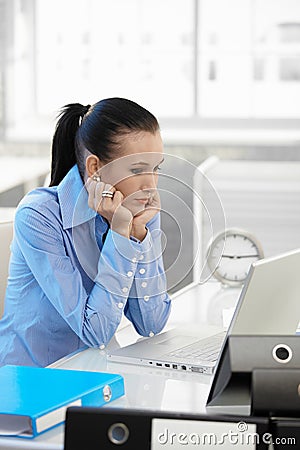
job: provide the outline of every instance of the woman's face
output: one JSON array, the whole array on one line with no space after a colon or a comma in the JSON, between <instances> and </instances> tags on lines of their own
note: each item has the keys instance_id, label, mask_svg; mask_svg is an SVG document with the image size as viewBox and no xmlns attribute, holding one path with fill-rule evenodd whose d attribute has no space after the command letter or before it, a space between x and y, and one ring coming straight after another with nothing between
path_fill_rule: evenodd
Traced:
<instances>
[{"instance_id":1,"label":"woman's face","mask_svg":"<svg viewBox=\"0 0 300 450\"><path fill-rule=\"evenodd\" d=\"M123 205L134 214L142 211L145 207L157 188L158 178L158 173L160 165L163 161L163 145L160 133L159 131L154 134L147 132L132 133L125 135L121 142L121 150L118 157L114 160L103 166L100 171L101 180L112 185L123 194L124 198Z\"/></svg>"}]
</instances>

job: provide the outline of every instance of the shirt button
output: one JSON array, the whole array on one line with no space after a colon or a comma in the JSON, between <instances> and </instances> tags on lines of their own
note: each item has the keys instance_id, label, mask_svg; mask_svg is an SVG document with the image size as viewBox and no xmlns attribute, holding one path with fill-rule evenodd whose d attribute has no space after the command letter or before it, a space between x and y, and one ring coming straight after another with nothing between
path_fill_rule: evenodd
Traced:
<instances>
[{"instance_id":1,"label":"shirt button","mask_svg":"<svg viewBox=\"0 0 300 450\"><path fill-rule=\"evenodd\" d=\"M144 255L141 255L139 258L139 260L143 260L144 259Z\"/></svg>"},{"instance_id":2,"label":"shirt button","mask_svg":"<svg viewBox=\"0 0 300 450\"><path fill-rule=\"evenodd\" d=\"M139 271L140 274L144 274L145 273L145 269L143 268L142 267Z\"/></svg>"},{"instance_id":3,"label":"shirt button","mask_svg":"<svg viewBox=\"0 0 300 450\"><path fill-rule=\"evenodd\" d=\"M151 298L147 295L144 296L144 301L147 301L145 302L149 301L149 298Z\"/></svg>"},{"instance_id":4,"label":"shirt button","mask_svg":"<svg viewBox=\"0 0 300 450\"><path fill-rule=\"evenodd\" d=\"M132 271L128 271L127 274L128 277L132 277L133 273Z\"/></svg>"},{"instance_id":5,"label":"shirt button","mask_svg":"<svg viewBox=\"0 0 300 450\"><path fill-rule=\"evenodd\" d=\"M119 302L117 306L119 307L117 308L121 308L119 309L123 308L123 303L121 302Z\"/></svg>"},{"instance_id":6,"label":"shirt button","mask_svg":"<svg viewBox=\"0 0 300 450\"><path fill-rule=\"evenodd\" d=\"M151 331L150 330L149 337L153 337L154 335L155 334Z\"/></svg>"},{"instance_id":7,"label":"shirt button","mask_svg":"<svg viewBox=\"0 0 300 450\"><path fill-rule=\"evenodd\" d=\"M144 289L147 285L147 282L142 282L141 285Z\"/></svg>"},{"instance_id":8,"label":"shirt button","mask_svg":"<svg viewBox=\"0 0 300 450\"><path fill-rule=\"evenodd\" d=\"M122 290L123 293L127 293L128 291L128 287L123 287Z\"/></svg>"},{"instance_id":9,"label":"shirt button","mask_svg":"<svg viewBox=\"0 0 300 450\"><path fill-rule=\"evenodd\" d=\"M136 263L137 262L137 258L135 257L133 257L132 260L133 263Z\"/></svg>"},{"instance_id":10,"label":"shirt button","mask_svg":"<svg viewBox=\"0 0 300 450\"><path fill-rule=\"evenodd\" d=\"M100 348L102 351L105 347L105 346L104 344L100 345L99 349Z\"/></svg>"}]
</instances>

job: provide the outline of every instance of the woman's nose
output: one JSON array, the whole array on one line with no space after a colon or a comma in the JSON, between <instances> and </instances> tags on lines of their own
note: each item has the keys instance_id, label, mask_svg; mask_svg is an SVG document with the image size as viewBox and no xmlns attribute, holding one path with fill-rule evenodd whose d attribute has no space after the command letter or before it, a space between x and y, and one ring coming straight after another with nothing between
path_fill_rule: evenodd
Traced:
<instances>
[{"instance_id":1,"label":"woman's nose","mask_svg":"<svg viewBox=\"0 0 300 450\"><path fill-rule=\"evenodd\" d=\"M151 173L147 173L149 174L145 174L142 181L142 185L141 189L143 190L148 189L155 189L157 186L157 174Z\"/></svg>"}]
</instances>

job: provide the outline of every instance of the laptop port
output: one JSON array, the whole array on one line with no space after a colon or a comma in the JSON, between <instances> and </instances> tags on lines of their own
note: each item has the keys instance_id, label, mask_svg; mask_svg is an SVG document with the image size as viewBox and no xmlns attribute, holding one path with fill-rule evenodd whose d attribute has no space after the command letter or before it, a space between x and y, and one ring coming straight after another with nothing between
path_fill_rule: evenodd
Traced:
<instances>
[{"instance_id":1,"label":"laptop port","mask_svg":"<svg viewBox=\"0 0 300 450\"><path fill-rule=\"evenodd\" d=\"M172 364L172 368L175 369L179 368L178 367L177 364Z\"/></svg>"},{"instance_id":2,"label":"laptop port","mask_svg":"<svg viewBox=\"0 0 300 450\"><path fill-rule=\"evenodd\" d=\"M162 367L162 363L156 363L156 366Z\"/></svg>"},{"instance_id":3,"label":"laptop port","mask_svg":"<svg viewBox=\"0 0 300 450\"><path fill-rule=\"evenodd\" d=\"M167 363L166 362L165 367L169 368L170 366L171 365Z\"/></svg>"},{"instance_id":4,"label":"laptop port","mask_svg":"<svg viewBox=\"0 0 300 450\"><path fill-rule=\"evenodd\" d=\"M191 370L192 372L203 373L204 371L202 367L199 367L191 366Z\"/></svg>"},{"instance_id":5,"label":"laptop port","mask_svg":"<svg viewBox=\"0 0 300 450\"><path fill-rule=\"evenodd\" d=\"M185 365L181 365L181 369L184 370L186 370L187 369Z\"/></svg>"}]
</instances>

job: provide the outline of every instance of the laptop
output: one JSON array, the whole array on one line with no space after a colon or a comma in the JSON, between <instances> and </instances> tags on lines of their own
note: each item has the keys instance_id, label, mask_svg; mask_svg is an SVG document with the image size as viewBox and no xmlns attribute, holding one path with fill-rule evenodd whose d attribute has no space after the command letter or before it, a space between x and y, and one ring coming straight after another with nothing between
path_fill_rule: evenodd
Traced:
<instances>
[{"instance_id":1,"label":"laptop","mask_svg":"<svg viewBox=\"0 0 300 450\"><path fill-rule=\"evenodd\" d=\"M299 292L295 290L295 286L300 289L299 275L300 259L300 248L274 257L266 258L252 263L246 282L241 291L229 329L231 333L246 334L253 334L262 329L266 332L275 332L280 328L281 332L292 329L297 332L300 317L296 315L293 308L283 316L281 311L284 305L284 299L291 293L294 302L295 296L299 297ZM197 332L189 330L178 328L163 332L151 338L145 338L133 344L114 350L107 350L108 361L120 362L124 363L159 367L179 371L186 371L209 374L213 373L228 331L217 327L203 326L202 323ZM285 275L285 279L291 280L279 289L280 274Z\"/></svg>"},{"instance_id":2,"label":"laptop","mask_svg":"<svg viewBox=\"0 0 300 450\"><path fill-rule=\"evenodd\" d=\"M254 406L261 402L266 408L270 408L272 402L268 399L267 386L274 390L276 408L280 408L285 415L287 399L291 391L289 408L293 409L295 400L299 404L299 394L297 399L297 386L293 386L294 382L290 374L300 369L300 342L299 338L300 298L300 248L266 259L262 259L252 264L240 299L236 308L228 330L226 338L216 365L206 407L207 411L212 411L220 413L249 414ZM278 375L284 379L283 390L286 394L281 395L278 386Z\"/></svg>"},{"instance_id":3,"label":"laptop","mask_svg":"<svg viewBox=\"0 0 300 450\"><path fill-rule=\"evenodd\" d=\"M144 338L130 345L117 349L107 350L108 361L168 369L179 371L203 373L212 374L224 339L226 335L226 330L218 327L212 327L201 324L201 330L195 331L182 327L177 327L161 333L149 338Z\"/></svg>"}]
</instances>

